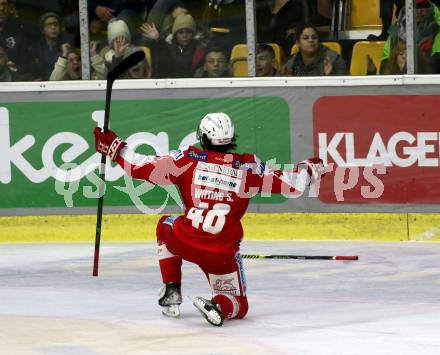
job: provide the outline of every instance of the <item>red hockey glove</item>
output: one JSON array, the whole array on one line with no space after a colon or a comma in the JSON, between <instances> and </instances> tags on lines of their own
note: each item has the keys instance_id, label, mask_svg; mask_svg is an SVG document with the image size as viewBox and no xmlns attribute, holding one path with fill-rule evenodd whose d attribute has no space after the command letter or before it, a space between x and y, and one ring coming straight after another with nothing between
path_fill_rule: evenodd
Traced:
<instances>
[{"instance_id":1,"label":"red hockey glove","mask_svg":"<svg viewBox=\"0 0 440 355\"><path fill-rule=\"evenodd\" d=\"M303 169L307 169L307 171L311 178L315 180L325 176L325 168L323 164L323 160L317 157L312 157L314 158L310 158L303 161L298 164L298 170Z\"/></svg>"},{"instance_id":2,"label":"red hockey glove","mask_svg":"<svg viewBox=\"0 0 440 355\"><path fill-rule=\"evenodd\" d=\"M100 153L105 154L110 157L111 160L114 161L118 158L121 150L126 144L126 142L117 136L114 132L110 130L104 133L99 127L94 128L95 143L95 147L96 151Z\"/></svg>"}]
</instances>

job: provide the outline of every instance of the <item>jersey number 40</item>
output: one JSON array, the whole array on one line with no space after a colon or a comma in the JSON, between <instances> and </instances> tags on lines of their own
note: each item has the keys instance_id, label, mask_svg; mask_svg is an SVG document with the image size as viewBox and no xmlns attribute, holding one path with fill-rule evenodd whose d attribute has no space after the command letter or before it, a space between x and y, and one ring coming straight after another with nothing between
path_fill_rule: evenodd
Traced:
<instances>
[{"instance_id":1,"label":"jersey number 40","mask_svg":"<svg viewBox=\"0 0 440 355\"><path fill-rule=\"evenodd\" d=\"M226 216L230 211L231 207L227 204L218 203L213 205L212 209L209 209L209 204L205 202L201 202L197 207L192 207L188 212L186 217L192 221L192 226L197 229L202 225L202 230L208 233L215 234L219 233L223 228L225 224L226 220Z\"/></svg>"}]
</instances>

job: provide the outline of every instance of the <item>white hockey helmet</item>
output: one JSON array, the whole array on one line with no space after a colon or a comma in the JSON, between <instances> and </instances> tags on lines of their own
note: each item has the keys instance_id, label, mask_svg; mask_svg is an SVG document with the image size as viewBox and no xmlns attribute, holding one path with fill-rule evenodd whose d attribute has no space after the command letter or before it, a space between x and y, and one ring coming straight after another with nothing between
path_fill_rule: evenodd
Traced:
<instances>
[{"instance_id":1,"label":"white hockey helmet","mask_svg":"<svg viewBox=\"0 0 440 355\"><path fill-rule=\"evenodd\" d=\"M220 112L215 113L209 113L204 116L201 121L198 128L197 133L197 139L200 140L205 133L207 137L212 145L223 145L230 144L234 136L234 126L230 118L227 114Z\"/></svg>"}]
</instances>

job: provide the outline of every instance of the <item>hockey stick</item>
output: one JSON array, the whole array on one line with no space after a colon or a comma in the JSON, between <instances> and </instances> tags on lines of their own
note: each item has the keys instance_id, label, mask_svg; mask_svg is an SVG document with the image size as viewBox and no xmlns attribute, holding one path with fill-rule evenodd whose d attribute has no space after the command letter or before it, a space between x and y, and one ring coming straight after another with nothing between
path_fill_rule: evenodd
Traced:
<instances>
[{"instance_id":1,"label":"hockey stick","mask_svg":"<svg viewBox=\"0 0 440 355\"><path fill-rule=\"evenodd\" d=\"M113 83L121 74L145 58L145 53L141 50L140 50L133 53L126 58L108 73L106 85L106 93L105 110L103 130L104 132L108 132L110 106ZM105 189L105 176L106 154L101 154L100 177L101 181L99 189L99 196L97 212L97 216L95 240L94 260L93 267L93 276L98 276L100 241L101 234L102 214Z\"/></svg>"},{"instance_id":2,"label":"hockey stick","mask_svg":"<svg viewBox=\"0 0 440 355\"><path fill-rule=\"evenodd\" d=\"M244 254L240 257L247 259L290 259L313 260L333 260L354 261L359 259L359 257L357 256L314 256L292 255L260 255L248 254Z\"/></svg>"}]
</instances>

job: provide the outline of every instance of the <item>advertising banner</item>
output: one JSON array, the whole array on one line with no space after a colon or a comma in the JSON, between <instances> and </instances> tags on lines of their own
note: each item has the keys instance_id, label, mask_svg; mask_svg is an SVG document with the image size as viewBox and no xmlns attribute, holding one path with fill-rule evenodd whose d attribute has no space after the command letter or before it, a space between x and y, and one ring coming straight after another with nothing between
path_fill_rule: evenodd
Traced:
<instances>
[{"instance_id":1,"label":"advertising banner","mask_svg":"<svg viewBox=\"0 0 440 355\"><path fill-rule=\"evenodd\" d=\"M331 168L329 176L322 180L318 199L325 203L424 204L435 204L440 202L440 150L440 118L439 109L440 95L408 95L380 96L327 96L319 98L315 103L313 109L313 126L314 150Z\"/></svg>"},{"instance_id":2,"label":"advertising banner","mask_svg":"<svg viewBox=\"0 0 440 355\"><path fill-rule=\"evenodd\" d=\"M63 102L51 101L47 102L26 102L0 103L0 208L84 207L96 205L99 184L98 169L101 156L94 151L93 128L104 120L103 101L69 101ZM278 164L290 163L291 154L289 105L281 97L245 97L227 98L214 98L127 100L113 100L111 110L110 128L127 141L140 154L167 155L170 151L196 143L196 131L198 123L205 114L211 112L225 112L233 118L238 136L238 151L256 153L263 160L275 159ZM182 204L176 189L163 189L141 181L133 181L125 175L120 167L107 162L105 206L129 206L134 205L163 206L167 204ZM255 203L279 203L284 201L283 197L275 196L270 198L256 198ZM156 212L148 209L142 212Z\"/></svg>"}]
</instances>

